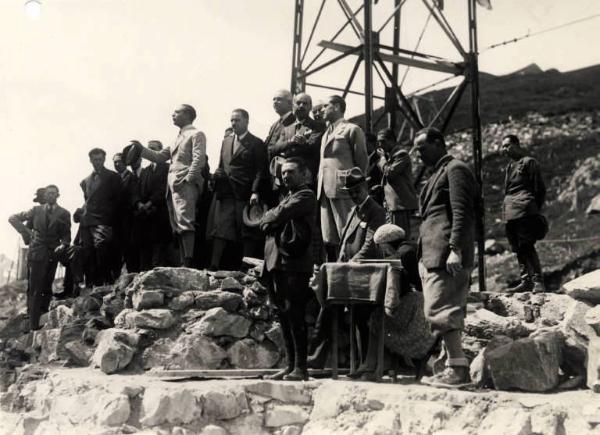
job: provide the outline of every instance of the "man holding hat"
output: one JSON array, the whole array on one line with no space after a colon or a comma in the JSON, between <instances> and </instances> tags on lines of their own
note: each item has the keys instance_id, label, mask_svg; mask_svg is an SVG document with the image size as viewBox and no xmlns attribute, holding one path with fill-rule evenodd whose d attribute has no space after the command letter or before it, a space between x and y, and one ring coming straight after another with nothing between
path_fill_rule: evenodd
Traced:
<instances>
[{"instance_id":1,"label":"man holding hat","mask_svg":"<svg viewBox=\"0 0 600 435\"><path fill-rule=\"evenodd\" d=\"M207 237L213 239L213 249L210 267L215 270L220 268L237 269L241 263L242 256L261 258L264 254L264 238L258 227L258 221L250 216L249 208L260 207L260 192L267 185L269 178L267 170L268 163L266 146L262 141L248 131L249 113L242 108L233 110L231 117L231 125L235 133L224 138L222 144L219 165L214 174L215 192L208 221ZM244 208L248 214L244 224Z\"/></svg>"},{"instance_id":2,"label":"man holding hat","mask_svg":"<svg viewBox=\"0 0 600 435\"><path fill-rule=\"evenodd\" d=\"M462 348L461 338L466 312L466 305L471 273L474 263L475 221L475 207L478 188L473 172L465 163L448 155L443 134L435 128L425 128L416 133L414 145L424 164L434 168L433 173L423 188L420 195L420 208L422 219L419 241L420 262L419 269L423 284L424 306L425 315L435 336L442 338L448 357L445 370L422 381L433 385L450 387L463 385L469 382L469 364Z\"/></svg>"},{"instance_id":3,"label":"man holding hat","mask_svg":"<svg viewBox=\"0 0 600 435\"><path fill-rule=\"evenodd\" d=\"M135 161L140 154L142 158L158 163L163 163L171 159L167 181L168 187L167 194L168 200L167 202L172 231L179 236L180 252L184 267L192 267L194 250L196 211L196 202L201 195L204 184L204 169L207 163L206 150L206 138L203 132L199 131L193 124L196 117L196 111L191 105L183 104L174 110L172 116L173 124L180 128L179 133L172 148L167 147L159 151L155 151L144 147L137 141L132 141L132 149L127 157L128 163Z\"/></svg>"}]
</instances>

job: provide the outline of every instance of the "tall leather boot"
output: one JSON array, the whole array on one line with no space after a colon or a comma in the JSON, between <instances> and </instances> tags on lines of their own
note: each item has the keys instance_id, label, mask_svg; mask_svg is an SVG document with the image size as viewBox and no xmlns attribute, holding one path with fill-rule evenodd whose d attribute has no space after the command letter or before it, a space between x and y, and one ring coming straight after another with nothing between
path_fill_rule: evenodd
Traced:
<instances>
[{"instance_id":1,"label":"tall leather boot","mask_svg":"<svg viewBox=\"0 0 600 435\"><path fill-rule=\"evenodd\" d=\"M535 293L541 293L546 292L546 290L543 279L543 275L540 262L539 257L535 248L535 245L531 245L528 257L529 262L528 263L532 279L533 284L531 292Z\"/></svg>"},{"instance_id":2,"label":"tall leather boot","mask_svg":"<svg viewBox=\"0 0 600 435\"><path fill-rule=\"evenodd\" d=\"M526 248L520 248L516 253L520 271L521 280L519 284L512 288L508 290L510 293L514 293L527 292L533 290L533 284L530 273L528 257Z\"/></svg>"},{"instance_id":3,"label":"tall leather boot","mask_svg":"<svg viewBox=\"0 0 600 435\"><path fill-rule=\"evenodd\" d=\"M284 376L283 380L295 381L308 380L307 359L307 330L304 316L305 314L305 307L299 303L300 306L291 307L290 312L291 310L290 316L292 328L292 333L294 341L294 348L295 356L294 367L292 372Z\"/></svg>"}]
</instances>

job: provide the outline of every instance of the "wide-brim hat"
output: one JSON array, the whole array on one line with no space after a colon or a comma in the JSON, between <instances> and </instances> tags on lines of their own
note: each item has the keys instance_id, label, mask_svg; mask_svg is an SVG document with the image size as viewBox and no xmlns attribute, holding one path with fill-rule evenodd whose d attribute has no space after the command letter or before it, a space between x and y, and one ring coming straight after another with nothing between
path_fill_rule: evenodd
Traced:
<instances>
[{"instance_id":1,"label":"wide-brim hat","mask_svg":"<svg viewBox=\"0 0 600 435\"><path fill-rule=\"evenodd\" d=\"M242 215L243 219L243 223L247 226L253 228L258 227L263 216L267 212L268 208L266 204L260 202L255 205L248 204L244 207Z\"/></svg>"},{"instance_id":2,"label":"wide-brim hat","mask_svg":"<svg viewBox=\"0 0 600 435\"><path fill-rule=\"evenodd\" d=\"M354 167L344 171L340 171L339 177L340 177L342 185L340 189L345 191L352 190L360 186L364 183L366 183L366 178L362 171L359 167Z\"/></svg>"},{"instance_id":3,"label":"wide-brim hat","mask_svg":"<svg viewBox=\"0 0 600 435\"><path fill-rule=\"evenodd\" d=\"M141 147L137 146L133 143L131 143L124 148L123 147L122 154L122 158L124 163L128 166L132 164L138 160L141 156Z\"/></svg>"}]
</instances>

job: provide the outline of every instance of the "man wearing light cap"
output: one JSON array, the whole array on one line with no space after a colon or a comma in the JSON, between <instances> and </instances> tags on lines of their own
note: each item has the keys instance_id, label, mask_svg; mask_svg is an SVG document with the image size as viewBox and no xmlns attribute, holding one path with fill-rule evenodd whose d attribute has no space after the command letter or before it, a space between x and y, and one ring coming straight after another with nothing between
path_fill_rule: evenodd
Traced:
<instances>
[{"instance_id":1,"label":"man wearing light cap","mask_svg":"<svg viewBox=\"0 0 600 435\"><path fill-rule=\"evenodd\" d=\"M447 154L444 137L437 129L427 128L417 132L414 144L424 164L433 168L434 172L422 190L420 196L420 209L423 221L420 228L419 247L420 259L419 270L423 283L424 311L433 333L442 339L448 357L445 370L430 377L423 379L424 383L445 387L456 387L469 383L469 366L462 347L461 338L466 310L466 301L469 288L470 275L474 265L475 219L475 202L477 195L477 185L473 172L465 163Z\"/></svg>"}]
</instances>

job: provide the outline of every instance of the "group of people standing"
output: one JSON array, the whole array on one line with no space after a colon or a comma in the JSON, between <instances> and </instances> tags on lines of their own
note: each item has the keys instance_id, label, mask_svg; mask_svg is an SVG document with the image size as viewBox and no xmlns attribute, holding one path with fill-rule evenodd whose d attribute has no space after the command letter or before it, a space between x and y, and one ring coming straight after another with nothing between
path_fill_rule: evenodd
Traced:
<instances>
[{"instance_id":1,"label":"group of people standing","mask_svg":"<svg viewBox=\"0 0 600 435\"><path fill-rule=\"evenodd\" d=\"M112 159L116 173L105 167L106 153L97 147L88 153L94 171L81 182L84 204L72 217L80 226L73 246L70 242L70 213L56 204L59 193L57 186L47 186L42 204L8 219L30 246L28 304L32 330L39 328L39 315L47 310L57 262L65 263L72 287L112 284L122 271L137 272L164 265L217 269L240 269L243 257L263 258L263 277L278 313L286 345L288 366L272 378L294 380L307 379L307 367L323 365L330 319L327 308L322 306L314 342L308 346L305 307L312 295L308 280L323 262L355 262L367 259L398 258L401 262L403 294L419 294L416 317L429 326L427 338L442 339L448 357L446 369L429 379L430 384L463 384L468 378L468 364L460 343L471 271L474 265L475 219L478 186L469 165L447 154L443 133L431 127L417 132L412 143L398 144L393 130L383 129L369 142L361 128L345 119L346 102L336 94L314 107L310 95L278 91L272 101L278 117L264 141L249 132L250 113L240 108L233 110L222 144L217 169L211 174L206 153L206 136L193 125L197 113L191 105L180 105L171 117L179 132L171 147L163 147L160 141L150 141L146 147L134 140ZM506 152L514 161L507 170L507 233L524 272L522 290L540 289L541 272L535 249L535 219L543 202L543 185L536 162L521 151L516 136L509 136ZM433 173L418 195L412 172L411 147ZM368 317L362 325L362 334L368 338ZM372 359L363 361L362 372L372 365ZM152 163L142 168L142 158ZM422 221L418 232L414 221ZM532 195L519 193L533 189Z\"/></svg>"}]
</instances>

